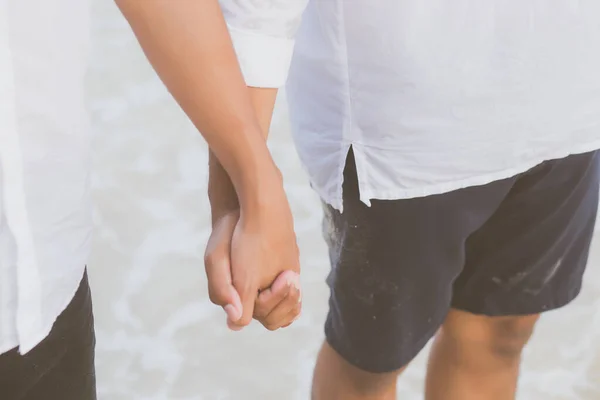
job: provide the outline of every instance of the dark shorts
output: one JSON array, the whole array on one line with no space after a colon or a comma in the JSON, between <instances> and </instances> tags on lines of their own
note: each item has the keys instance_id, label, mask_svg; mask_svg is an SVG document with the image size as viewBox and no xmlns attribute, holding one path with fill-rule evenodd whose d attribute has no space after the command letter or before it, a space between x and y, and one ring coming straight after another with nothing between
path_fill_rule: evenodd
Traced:
<instances>
[{"instance_id":1,"label":"dark shorts","mask_svg":"<svg viewBox=\"0 0 600 400\"><path fill-rule=\"evenodd\" d=\"M330 306L325 329L328 343L351 364L369 372L386 372L398 369L409 363L435 334L451 308L481 315L496 316L535 314L565 306L578 295L586 265L598 207L599 183L598 153L594 152L546 162L523 174L483 186L467 188L444 194L407 200L373 201L370 208L360 202L354 160L350 152L344 175L344 213L325 205L324 234L329 246L332 269L327 281L331 289Z\"/></svg>"},{"instance_id":2,"label":"dark shorts","mask_svg":"<svg viewBox=\"0 0 600 400\"><path fill-rule=\"evenodd\" d=\"M86 273L75 296L65 311L58 317L49 336L27 354L21 356L16 349L0 355L0 399L5 400L96 400L94 357L95 338L90 289Z\"/></svg>"}]
</instances>

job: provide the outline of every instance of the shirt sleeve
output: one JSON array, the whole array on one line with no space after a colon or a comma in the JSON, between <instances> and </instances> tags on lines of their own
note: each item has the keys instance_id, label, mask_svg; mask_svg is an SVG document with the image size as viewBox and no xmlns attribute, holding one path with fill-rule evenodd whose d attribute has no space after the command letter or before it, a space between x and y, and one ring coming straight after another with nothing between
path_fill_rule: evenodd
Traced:
<instances>
[{"instance_id":1,"label":"shirt sleeve","mask_svg":"<svg viewBox=\"0 0 600 400\"><path fill-rule=\"evenodd\" d=\"M309 0L220 0L221 7L227 22L237 56L245 79L248 86L270 88L279 88L285 84L292 57L294 44L294 37L300 23L302 15Z\"/></svg>"}]
</instances>

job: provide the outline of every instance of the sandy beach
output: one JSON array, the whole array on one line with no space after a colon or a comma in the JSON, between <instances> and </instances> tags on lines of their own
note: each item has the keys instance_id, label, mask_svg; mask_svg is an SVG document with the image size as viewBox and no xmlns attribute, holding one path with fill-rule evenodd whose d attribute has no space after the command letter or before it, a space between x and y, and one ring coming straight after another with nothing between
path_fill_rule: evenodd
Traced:
<instances>
[{"instance_id":1,"label":"sandy beach","mask_svg":"<svg viewBox=\"0 0 600 400\"><path fill-rule=\"evenodd\" d=\"M203 140L170 97L147 63L127 25L111 1L94 0L94 51L91 64L88 100L94 128L94 186L96 234L93 256L89 267L96 317L99 400L308 400L313 363L323 337L323 323L327 310L328 290L324 281L329 268L325 246L320 235L321 207L300 165L290 136L284 99L278 103L270 147L283 173L295 216L303 267L304 307L303 317L290 328L272 333L255 324L239 334L227 330L223 311L208 300L202 256L210 230L207 194L207 151ZM600 400L600 239L596 238L583 292L574 304L563 310L550 313L543 318L525 355L519 398L526 400ZM421 399L426 355L424 351L400 380L398 400Z\"/></svg>"}]
</instances>

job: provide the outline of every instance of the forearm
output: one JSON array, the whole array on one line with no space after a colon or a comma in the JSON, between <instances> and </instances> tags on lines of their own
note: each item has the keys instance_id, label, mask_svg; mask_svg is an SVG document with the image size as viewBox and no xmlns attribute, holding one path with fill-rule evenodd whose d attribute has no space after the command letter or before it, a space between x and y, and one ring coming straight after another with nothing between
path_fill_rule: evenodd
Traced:
<instances>
[{"instance_id":1,"label":"forearm","mask_svg":"<svg viewBox=\"0 0 600 400\"><path fill-rule=\"evenodd\" d=\"M211 209L213 223L225 214L239 208L239 204L237 194L229 176L213 152L209 148L209 172L208 193ZM276 89L249 88L250 95L253 107L263 135L266 141L268 136L272 115L277 93Z\"/></svg>"},{"instance_id":2,"label":"forearm","mask_svg":"<svg viewBox=\"0 0 600 400\"><path fill-rule=\"evenodd\" d=\"M229 176L216 157L213 152L209 149L209 167L208 194L211 210L212 224L216 223L220 218L229 213L239 209L239 203L237 194Z\"/></svg>"},{"instance_id":3,"label":"forearm","mask_svg":"<svg viewBox=\"0 0 600 400\"><path fill-rule=\"evenodd\" d=\"M220 8L216 0L188 1L140 0L117 0L117 3L128 20L149 60L169 90L204 137L217 159L222 164L233 184L241 202L253 202L258 197L268 195L273 186L280 185L279 173L270 156L251 100L251 96L242 76Z\"/></svg>"}]
</instances>

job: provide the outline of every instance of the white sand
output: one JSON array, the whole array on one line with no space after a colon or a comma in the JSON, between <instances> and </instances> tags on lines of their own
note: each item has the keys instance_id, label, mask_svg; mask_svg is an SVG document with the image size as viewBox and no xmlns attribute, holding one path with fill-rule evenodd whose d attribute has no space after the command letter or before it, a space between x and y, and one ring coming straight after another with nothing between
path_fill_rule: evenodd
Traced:
<instances>
[{"instance_id":1,"label":"white sand","mask_svg":"<svg viewBox=\"0 0 600 400\"><path fill-rule=\"evenodd\" d=\"M95 130L95 218L98 225L94 254L90 271L95 299L98 339L98 381L101 400L218 400L223 399L266 400L307 400L314 358L323 336L322 327L327 308L328 291L323 281L328 269L325 245L320 238L320 206L301 169L288 132L285 105L281 104L275 117L272 150L284 174L296 218L302 257L305 306L303 317L291 328L273 334L255 325L241 333L227 332L223 312L208 301L202 259L204 245L209 233L208 205L205 193L207 167L206 149L202 140L168 95L147 64L128 28L110 0L96 0L94 14L95 51L92 64L89 99ZM526 355L519 399L536 400L599 400L600 396L600 261L597 249L589 269L585 291L569 309L548 314L542 321ZM401 380L398 399L421 399L425 357L423 353Z\"/></svg>"}]
</instances>

